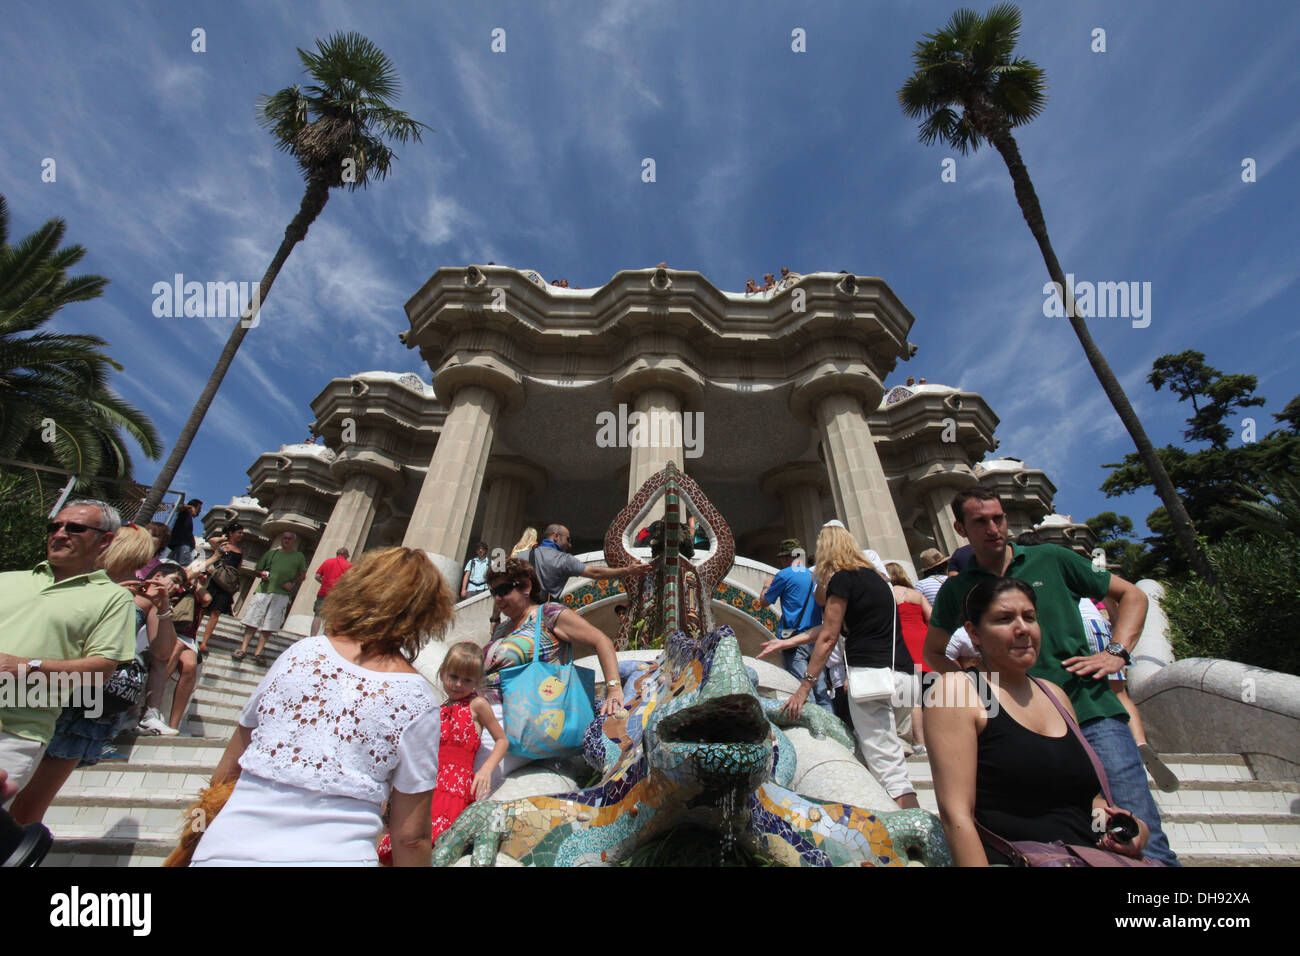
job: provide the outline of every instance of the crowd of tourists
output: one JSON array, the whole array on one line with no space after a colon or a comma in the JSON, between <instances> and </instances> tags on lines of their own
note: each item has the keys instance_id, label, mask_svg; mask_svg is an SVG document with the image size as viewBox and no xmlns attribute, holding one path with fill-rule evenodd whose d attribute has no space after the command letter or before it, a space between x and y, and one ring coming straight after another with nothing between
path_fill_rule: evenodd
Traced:
<instances>
[{"instance_id":1,"label":"crowd of tourists","mask_svg":"<svg viewBox=\"0 0 1300 956\"><path fill-rule=\"evenodd\" d=\"M1146 781L1145 765L1163 788L1178 784L1144 740L1139 714L1123 690L1122 673L1143 626L1147 598L1136 587L1064 548L1010 537L998 497L977 487L955 496L954 528L971 543L966 554L921 553L921 581L862 546L839 520L821 528L811 561L795 538L781 542L779 569L760 600L780 608L780 637L763 644L758 657L777 654L799 685L784 707L796 720L806 706L823 707L846 722L863 763L900 808L918 807L906 754L927 756L948 844L958 865L1021 862L1029 845L1067 843L1073 850L1176 866ZM314 636L296 642L277 658L246 704L212 780L234 788L193 852L193 865L282 864L427 865L433 841L471 804L536 755L515 749L512 675L531 662L571 661L574 643L593 649L605 688L599 714L618 714L625 704L614 642L559 599L569 580L640 577L652 566L594 567L572 556L569 528L553 523L539 536L529 528L503 558L480 542L461 575L460 598L489 591L493 609L491 640L453 644L442 658L436 689L412 665L425 642L442 638L453 622L454 591L425 553L402 546L372 550L352 564L345 549L319 566ZM101 679L105 706L0 707L0 764L11 814L20 824L38 823L75 767L96 762L121 730L177 734L217 619L231 608L243 559L243 529L234 521L213 538L211 555L186 551L170 526L124 527L111 506L75 500L50 521L46 560L31 571L0 574L0 673ZM244 605L242 660L255 633L257 663L309 566L289 532L255 564L256 588ZM159 712L170 677L178 678L169 720ZM681 546L708 548L708 535L693 526Z\"/></svg>"}]
</instances>

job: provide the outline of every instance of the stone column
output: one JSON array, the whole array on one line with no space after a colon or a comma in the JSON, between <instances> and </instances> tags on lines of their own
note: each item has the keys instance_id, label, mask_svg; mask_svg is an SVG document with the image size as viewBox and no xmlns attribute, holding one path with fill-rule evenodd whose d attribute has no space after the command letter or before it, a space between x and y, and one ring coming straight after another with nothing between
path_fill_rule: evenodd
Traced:
<instances>
[{"instance_id":1,"label":"stone column","mask_svg":"<svg viewBox=\"0 0 1300 956\"><path fill-rule=\"evenodd\" d=\"M628 498L634 496L644 482L661 470L671 461L685 472L681 430L673 422L681 423L682 401L674 391L664 388L649 388L639 392L634 400L633 411L644 414L640 430L633 427L634 419L629 415L628 439L631 446ZM642 440L637 442L638 434Z\"/></svg>"},{"instance_id":2,"label":"stone column","mask_svg":"<svg viewBox=\"0 0 1300 956\"><path fill-rule=\"evenodd\" d=\"M364 547L374 518L376 497L381 487L380 478L358 471L348 475L308 568L307 576L298 590L284 626L285 630L301 634L308 634L313 616L313 608L319 589L315 574L325 560L335 557L338 548L347 548L354 563Z\"/></svg>"},{"instance_id":3,"label":"stone column","mask_svg":"<svg viewBox=\"0 0 1300 956\"><path fill-rule=\"evenodd\" d=\"M521 458L495 455L489 460L485 474L486 497L482 535L490 550L496 548L509 549L519 537L526 522L526 501L546 487L546 477L541 467Z\"/></svg>"},{"instance_id":4,"label":"stone column","mask_svg":"<svg viewBox=\"0 0 1300 956\"><path fill-rule=\"evenodd\" d=\"M953 527L954 521L951 509L951 501L957 489L947 486L938 486L928 490L923 497L923 507L933 529L937 547L948 555L966 543L965 539L961 538Z\"/></svg>"},{"instance_id":5,"label":"stone column","mask_svg":"<svg viewBox=\"0 0 1300 956\"><path fill-rule=\"evenodd\" d=\"M828 462L828 471L839 490L837 501L843 502L842 520L862 546L877 551L885 561L897 561L915 578L909 551L882 465L859 398L846 393L831 393L816 403L816 416Z\"/></svg>"},{"instance_id":6,"label":"stone column","mask_svg":"<svg viewBox=\"0 0 1300 956\"><path fill-rule=\"evenodd\" d=\"M782 501L784 520L782 537L798 537L807 555L807 563L811 565L818 535L822 524L822 499L827 486L827 470L816 462L797 462L773 470L764 477L762 488L764 495L776 495Z\"/></svg>"},{"instance_id":7,"label":"stone column","mask_svg":"<svg viewBox=\"0 0 1300 956\"><path fill-rule=\"evenodd\" d=\"M458 588L465 553L498 416L502 409L502 398L484 385L466 385L455 392L403 541L405 546L424 550L447 579L449 587Z\"/></svg>"}]
</instances>

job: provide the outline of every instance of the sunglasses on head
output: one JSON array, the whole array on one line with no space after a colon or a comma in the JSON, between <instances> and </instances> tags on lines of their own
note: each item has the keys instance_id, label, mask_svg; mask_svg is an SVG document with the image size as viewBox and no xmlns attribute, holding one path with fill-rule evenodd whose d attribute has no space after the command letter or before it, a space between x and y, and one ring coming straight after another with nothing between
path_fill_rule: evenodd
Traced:
<instances>
[{"instance_id":1,"label":"sunglasses on head","mask_svg":"<svg viewBox=\"0 0 1300 956\"><path fill-rule=\"evenodd\" d=\"M104 529L75 522L67 521L62 522L56 521L50 521L47 525L47 535L53 535L61 529L66 529L67 534L82 534L89 531L104 533Z\"/></svg>"},{"instance_id":2,"label":"sunglasses on head","mask_svg":"<svg viewBox=\"0 0 1300 956\"><path fill-rule=\"evenodd\" d=\"M514 582L504 582L492 588L491 587L490 592L494 597L503 598L520 585Z\"/></svg>"}]
</instances>

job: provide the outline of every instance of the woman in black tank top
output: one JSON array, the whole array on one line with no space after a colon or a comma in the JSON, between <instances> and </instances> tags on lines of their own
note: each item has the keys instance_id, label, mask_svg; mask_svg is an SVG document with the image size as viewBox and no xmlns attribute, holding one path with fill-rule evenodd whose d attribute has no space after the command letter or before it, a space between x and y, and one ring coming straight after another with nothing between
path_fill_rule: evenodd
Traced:
<instances>
[{"instance_id":1,"label":"woman in black tank top","mask_svg":"<svg viewBox=\"0 0 1300 956\"><path fill-rule=\"evenodd\" d=\"M1074 712L1064 692L1053 684L1028 677L1037 658L1041 639L1033 590L1021 582L1004 577L972 588L966 603L966 630L983 653L981 671L943 673L935 691L942 696L927 711L927 739L940 813L955 863L966 867L1009 862L983 841L976 823L1005 840L1092 845L1138 857L1150 834L1140 820L1138 837L1120 844L1096 825L1126 811L1106 805L1091 758L1048 695L1052 694L1072 717Z\"/></svg>"}]
</instances>

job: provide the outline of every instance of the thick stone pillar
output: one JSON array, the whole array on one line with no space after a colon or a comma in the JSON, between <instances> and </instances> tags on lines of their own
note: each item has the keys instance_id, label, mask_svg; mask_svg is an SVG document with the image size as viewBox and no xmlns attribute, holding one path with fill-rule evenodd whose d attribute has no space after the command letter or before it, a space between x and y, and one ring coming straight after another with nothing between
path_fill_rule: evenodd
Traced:
<instances>
[{"instance_id":1,"label":"thick stone pillar","mask_svg":"<svg viewBox=\"0 0 1300 956\"><path fill-rule=\"evenodd\" d=\"M633 411L644 414L640 430L632 427L633 419L629 416L630 469L628 497L634 496L644 482L661 470L671 461L681 470L685 471L681 428L682 401L674 391L664 388L650 388L640 391L635 397Z\"/></svg>"},{"instance_id":2,"label":"thick stone pillar","mask_svg":"<svg viewBox=\"0 0 1300 956\"><path fill-rule=\"evenodd\" d=\"M784 520L782 538L794 536L799 539L807 555L807 564L812 565L817 538L822 524L822 500L828 485L826 469L816 462L797 462L771 471L764 477L762 488L764 495L776 495L782 503Z\"/></svg>"},{"instance_id":3,"label":"thick stone pillar","mask_svg":"<svg viewBox=\"0 0 1300 956\"><path fill-rule=\"evenodd\" d=\"M906 540L874 441L862 409L861 399L846 393L833 393L820 399L816 406L816 416L828 462L828 472L838 487L837 503L842 502L842 520L863 547L877 551L885 561L898 561L915 577Z\"/></svg>"},{"instance_id":4,"label":"thick stone pillar","mask_svg":"<svg viewBox=\"0 0 1300 956\"><path fill-rule=\"evenodd\" d=\"M951 501L957 490L947 486L937 486L927 491L923 497L923 505L934 532L937 547L948 556L967 542L959 536L953 526L954 522L951 507Z\"/></svg>"},{"instance_id":5,"label":"thick stone pillar","mask_svg":"<svg viewBox=\"0 0 1300 956\"><path fill-rule=\"evenodd\" d=\"M484 481L486 496L482 536L491 550L496 548L509 549L519 537L526 522L526 504L528 499L546 488L546 477L541 467L523 459L511 456L493 456L488 462Z\"/></svg>"},{"instance_id":6,"label":"thick stone pillar","mask_svg":"<svg viewBox=\"0 0 1300 956\"><path fill-rule=\"evenodd\" d=\"M449 588L457 588L498 415L502 408L502 400L495 392L481 385L466 385L455 392L403 540L405 546L424 550L447 579Z\"/></svg>"},{"instance_id":7,"label":"thick stone pillar","mask_svg":"<svg viewBox=\"0 0 1300 956\"><path fill-rule=\"evenodd\" d=\"M319 590L319 584L315 578L316 571L325 560L335 557L338 548L348 548L354 563L364 546L374 519L376 498L381 487L381 479L362 472L354 472L345 479L342 490L309 565L307 576L297 592L284 626L285 630L301 634L309 633L313 615L313 606Z\"/></svg>"}]
</instances>

